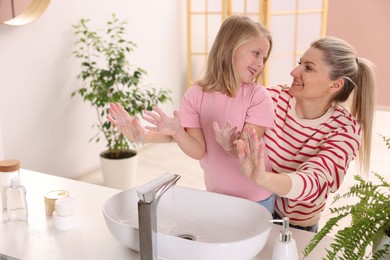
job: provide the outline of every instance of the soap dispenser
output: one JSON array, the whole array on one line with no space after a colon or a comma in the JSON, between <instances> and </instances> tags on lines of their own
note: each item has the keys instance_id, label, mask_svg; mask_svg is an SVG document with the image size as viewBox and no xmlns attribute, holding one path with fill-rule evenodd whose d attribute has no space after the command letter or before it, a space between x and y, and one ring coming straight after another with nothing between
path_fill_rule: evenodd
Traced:
<instances>
[{"instance_id":1,"label":"soap dispenser","mask_svg":"<svg viewBox=\"0 0 390 260\"><path fill-rule=\"evenodd\" d=\"M272 259L273 260L299 260L297 248L295 240L292 238L292 234L289 230L289 218L285 217L281 220L271 220L271 222L276 223L282 223L283 225L283 229L280 233L278 238L276 239L273 250Z\"/></svg>"}]
</instances>

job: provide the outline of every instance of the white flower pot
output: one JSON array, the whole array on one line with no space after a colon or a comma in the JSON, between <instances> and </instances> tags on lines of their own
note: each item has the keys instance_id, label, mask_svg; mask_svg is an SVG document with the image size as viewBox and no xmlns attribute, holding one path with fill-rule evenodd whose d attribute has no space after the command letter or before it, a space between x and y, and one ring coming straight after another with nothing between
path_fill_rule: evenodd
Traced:
<instances>
[{"instance_id":1,"label":"white flower pot","mask_svg":"<svg viewBox=\"0 0 390 260\"><path fill-rule=\"evenodd\" d=\"M103 175L104 185L112 188L119 189L123 190L135 187L136 183L137 168L138 162L138 155L135 150L131 150L134 155L128 158L120 159L108 159L103 157L106 152L100 153L101 170Z\"/></svg>"}]
</instances>

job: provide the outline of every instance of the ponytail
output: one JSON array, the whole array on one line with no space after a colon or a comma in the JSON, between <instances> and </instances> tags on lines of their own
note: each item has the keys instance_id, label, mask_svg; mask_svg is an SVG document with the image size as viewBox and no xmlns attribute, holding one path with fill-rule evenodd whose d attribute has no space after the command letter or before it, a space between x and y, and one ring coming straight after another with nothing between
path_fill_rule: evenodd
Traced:
<instances>
[{"instance_id":1,"label":"ponytail","mask_svg":"<svg viewBox=\"0 0 390 260\"><path fill-rule=\"evenodd\" d=\"M351 108L351 114L355 116L357 120L360 124L363 132L363 136L360 149L359 150L359 155L358 157L360 169L363 173L368 174L369 170L369 166L371 150L372 138L372 130L374 113L375 105L375 79L374 75L373 64L369 60L362 58L357 59L358 68L358 72L357 72L354 80L357 86L355 89L352 101Z\"/></svg>"},{"instance_id":2,"label":"ponytail","mask_svg":"<svg viewBox=\"0 0 390 260\"><path fill-rule=\"evenodd\" d=\"M360 171L367 175L369 171L371 150L371 144L373 120L375 104L375 78L373 65L369 60L362 58L357 58L354 50L352 46L343 40L333 37L324 37L312 43L311 47L321 50L324 54L324 61L330 68L330 77L332 81L340 78L344 78L344 84L342 89L334 97L333 101L339 103L347 101L352 93L352 98L351 113L360 124L362 131L362 140L357 161L358 159Z\"/></svg>"}]
</instances>

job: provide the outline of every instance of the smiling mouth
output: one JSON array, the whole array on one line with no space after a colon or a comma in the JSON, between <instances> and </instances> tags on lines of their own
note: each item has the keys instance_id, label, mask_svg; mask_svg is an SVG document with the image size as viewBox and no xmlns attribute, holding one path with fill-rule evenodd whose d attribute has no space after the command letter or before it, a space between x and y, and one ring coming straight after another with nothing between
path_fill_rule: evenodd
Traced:
<instances>
[{"instance_id":1,"label":"smiling mouth","mask_svg":"<svg viewBox=\"0 0 390 260\"><path fill-rule=\"evenodd\" d=\"M254 76L255 75L257 71L255 69L251 68L249 68L249 72Z\"/></svg>"},{"instance_id":2,"label":"smiling mouth","mask_svg":"<svg viewBox=\"0 0 390 260\"><path fill-rule=\"evenodd\" d=\"M302 87L304 86L304 84L299 82L293 81L292 85L296 85Z\"/></svg>"}]
</instances>

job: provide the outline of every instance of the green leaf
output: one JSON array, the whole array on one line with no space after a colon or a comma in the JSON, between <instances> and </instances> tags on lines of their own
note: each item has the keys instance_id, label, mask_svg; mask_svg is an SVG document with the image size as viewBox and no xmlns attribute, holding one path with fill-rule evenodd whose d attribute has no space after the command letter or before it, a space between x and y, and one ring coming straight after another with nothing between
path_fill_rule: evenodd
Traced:
<instances>
[{"instance_id":1,"label":"green leaf","mask_svg":"<svg viewBox=\"0 0 390 260\"><path fill-rule=\"evenodd\" d=\"M320 231L316 234L303 251L304 256L307 256L330 231L336 226L338 226L339 221L347 216L351 216L352 220L351 224L338 231L329 248L326 249L326 259L365 259L367 254L367 250L378 243L386 233L385 232L390 230L390 187L389 183L385 181L383 177L377 173L373 173L375 177L380 181L377 185L369 181L365 181L361 176L354 176L357 183L351 187L346 193L336 195L331 205L333 205L341 200L348 200L353 197L358 198L358 200L355 204L338 207L331 207L330 210L333 217L328 220ZM382 259L386 252L390 252L389 246L379 252L370 254L369 259Z\"/></svg>"},{"instance_id":2,"label":"green leaf","mask_svg":"<svg viewBox=\"0 0 390 260\"><path fill-rule=\"evenodd\" d=\"M73 56L80 62L80 73L76 76L81 82L81 86L77 87L71 94L71 97L78 95L86 102L96 109L97 113L97 123L91 127L97 126L97 132L90 140L94 140L98 143L104 137L107 149L118 154L121 150L129 148L130 141L121 134L120 130L112 125L106 118L109 106L111 102L118 102L124 105L127 111L133 116L140 114L144 109L172 100L169 96L170 91L164 90L150 92L147 88L137 88L147 73L143 69L138 67L131 63L131 55L137 45L131 41L127 39L125 34L127 22L126 20L121 20L113 13L111 19L107 21L103 27L94 29L89 26L90 20L83 18L77 23L72 26L76 40L74 46Z\"/></svg>"}]
</instances>

